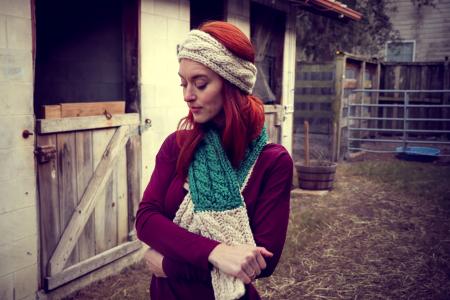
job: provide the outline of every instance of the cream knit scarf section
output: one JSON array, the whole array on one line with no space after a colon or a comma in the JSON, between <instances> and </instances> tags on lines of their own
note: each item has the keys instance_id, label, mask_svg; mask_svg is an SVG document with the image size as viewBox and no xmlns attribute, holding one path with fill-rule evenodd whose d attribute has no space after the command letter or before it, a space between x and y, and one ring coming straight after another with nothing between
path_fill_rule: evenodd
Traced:
<instances>
[{"instance_id":1,"label":"cream knit scarf section","mask_svg":"<svg viewBox=\"0 0 450 300\"><path fill-rule=\"evenodd\" d=\"M177 212L173 222L192 232L229 245L236 245L245 244L256 245L251 230L244 200L242 194L258 157L268 140L265 127L262 132L250 145L246 152L245 157L238 169L233 168L221 144L219 134L212 129L206 133L203 141L199 145L189 168L189 190ZM226 274L214 267L211 273L213 290L216 299L237 299L245 295L245 286L241 280Z\"/></svg>"}]
</instances>

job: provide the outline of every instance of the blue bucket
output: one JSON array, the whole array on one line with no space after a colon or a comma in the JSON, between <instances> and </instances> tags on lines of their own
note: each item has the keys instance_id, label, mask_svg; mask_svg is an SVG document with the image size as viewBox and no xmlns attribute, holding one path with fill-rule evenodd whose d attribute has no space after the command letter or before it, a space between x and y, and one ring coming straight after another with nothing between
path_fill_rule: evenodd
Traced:
<instances>
[{"instance_id":1,"label":"blue bucket","mask_svg":"<svg viewBox=\"0 0 450 300\"><path fill-rule=\"evenodd\" d=\"M418 146L407 147L399 146L401 147L396 147L396 149L397 157L402 158L400 159L419 161L433 161L437 159L440 153L440 150L436 148L430 147L416 147Z\"/></svg>"}]
</instances>

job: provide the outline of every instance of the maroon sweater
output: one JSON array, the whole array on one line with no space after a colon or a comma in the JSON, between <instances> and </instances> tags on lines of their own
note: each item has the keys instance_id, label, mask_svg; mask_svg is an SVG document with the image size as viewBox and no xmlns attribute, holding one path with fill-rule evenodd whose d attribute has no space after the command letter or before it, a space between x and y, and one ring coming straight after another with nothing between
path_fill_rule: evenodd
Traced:
<instances>
[{"instance_id":1,"label":"maroon sweater","mask_svg":"<svg viewBox=\"0 0 450 300\"><path fill-rule=\"evenodd\" d=\"M172 221L187 191L183 187L185 179L176 175L176 164L179 152L174 132L165 140L156 157L156 165L139 207L136 218L137 236L144 242L163 255L163 269L168 278L152 277L151 286L151 300L162 299L166 300L175 299L214 299L214 294L211 283L210 271L212 267L208 260L209 253L220 243L190 232L180 227ZM272 258L266 258L267 268L263 270L259 277L266 277L272 274L279 260L285 241L289 215L290 190L292 181L293 163L290 156L283 146L276 144L269 144L264 147L255 165L251 176L243 193L251 228L256 244L265 248L275 254ZM259 299L259 295L251 283L246 288L246 294L242 299Z\"/></svg>"}]
</instances>

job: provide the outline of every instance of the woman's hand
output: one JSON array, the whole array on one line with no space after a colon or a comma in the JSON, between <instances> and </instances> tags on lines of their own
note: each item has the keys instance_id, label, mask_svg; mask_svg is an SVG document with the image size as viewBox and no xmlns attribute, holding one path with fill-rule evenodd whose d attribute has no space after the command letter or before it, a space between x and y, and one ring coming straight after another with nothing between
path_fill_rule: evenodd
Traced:
<instances>
[{"instance_id":1,"label":"woman's hand","mask_svg":"<svg viewBox=\"0 0 450 300\"><path fill-rule=\"evenodd\" d=\"M154 276L159 277L167 277L167 276L164 272L162 266L162 262L164 257L158 252L150 248L145 252L144 257L144 259L148 268L153 274Z\"/></svg>"},{"instance_id":2,"label":"woman's hand","mask_svg":"<svg viewBox=\"0 0 450 300\"><path fill-rule=\"evenodd\" d=\"M274 255L263 247L259 247L248 245L243 245L229 246L225 244L220 244L212 250L208 258L208 259L213 265L225 273L240 279L246 284L250 283L253 280L260 274L262 270L266 268L266 263L264 257L270 257Z\"/></svg>"}]
</instances>

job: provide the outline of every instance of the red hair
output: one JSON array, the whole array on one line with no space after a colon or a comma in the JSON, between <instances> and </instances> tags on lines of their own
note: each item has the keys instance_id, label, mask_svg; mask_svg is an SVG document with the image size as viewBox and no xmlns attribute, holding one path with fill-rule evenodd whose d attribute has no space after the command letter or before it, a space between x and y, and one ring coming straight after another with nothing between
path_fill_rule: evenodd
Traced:
<instances>
[{"instance_id":1,"label":"red hair","mask_svg":"<svg viewBox=\"0 0 450 300\"><path fill-rule=\"evenodd\" d=\"M224 100L223 107L224 123L221 138L224 149L233 166L237 168L244 157L246 149L250 142L259 135L264 125L264 107L262 101L255 96L247 94L234 85L224 79L222 94ZM243 59L254 63L255 54L251 43L247 37L235 26L229 23L218 21L212 21L201 25L199 29L211 35L235 55ZM182 119L178 125L177 142L180 147L180 152L177 163L177 172L185 177L197 146L202 139L204 133L202 124L195 123L191 111L188 116Z\"/></svg>"}]
</instances>

